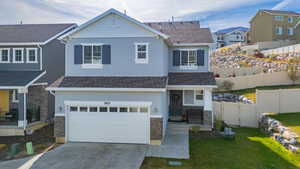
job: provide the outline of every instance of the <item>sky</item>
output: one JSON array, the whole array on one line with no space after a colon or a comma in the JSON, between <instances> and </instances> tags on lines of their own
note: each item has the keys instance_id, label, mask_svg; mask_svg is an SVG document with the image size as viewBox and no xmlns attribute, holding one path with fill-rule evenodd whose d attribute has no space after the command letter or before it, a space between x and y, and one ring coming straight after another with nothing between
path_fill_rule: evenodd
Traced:
<instances>
[{"instance_id":1,"label":"sky","mask_svg":"<svg viewBox=\"0 0 300 169\"><path fill-rule=\"evenodd\" d=\"M23 24L46 23L74 23L81 24L109 9L114 8L123 12L126 10L127 15L144 22L155 21L170 21L173 16L175 21L188 20L199 20L201 27L209 27L212 31L237 26L242 26L249 27L249 21L256 13L260 9L265 9L288 10L300 12L300 0L1 0L0 5L0 24L17 24L22 21Z\"/></svg>"}]
</instances>

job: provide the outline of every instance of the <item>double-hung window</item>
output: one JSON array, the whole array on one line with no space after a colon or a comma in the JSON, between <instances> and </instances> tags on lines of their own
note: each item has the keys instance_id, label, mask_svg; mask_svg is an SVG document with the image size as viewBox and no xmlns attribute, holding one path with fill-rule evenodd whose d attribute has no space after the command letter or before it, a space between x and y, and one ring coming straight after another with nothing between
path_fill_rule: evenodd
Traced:
<instances>
[{"instance_id":1,"label":"double-hung window","mask_svg":"<svg viewBox=\"0 0 300 169\"><path fill-rule=\"evenodd\" d=\"M10 61L9 53L9 49L0 49L0 63L9 63Z\"/></svg>"},{"instance_id":2,"label":"double-hung window","mask_svg":"<svg viewBox=\"0 0 300 169\"><path fill-rule=\"evenodd\" d=\"M288 21L289 23L293 23L293 17L291 15L289 18L288 16Z\"/></svg>"},{"instance_id":3,"label":"double-hung window","mask_svg":"<svg viewBox=\"0 0 300 169\"><path fill-rule=\"evenodd\" d=\"M149 49L148 45L149 47L148 43L136 43L135 46L135 63L146 64L147 64L149 60L148 47Z\"/></svg>"},{"instance_id":4,"label":"double-hung window","mask_svg":"<svg viewBox=\"0 0 300 169\"><path fill-rule=\"evenodd\" d=\"M27 48L27 63L37 63L37 49L35 48Z\"/></svg>"},{"instance_id":5,"label":"double-hung window","mask_svg":"<svg viewBox=\"0 0 300 169\"><path fill-rule=\"evenodd\" d=\"M188 68L197 67L197 50L181 50L180 53L180 66L183 68Z\"/></svg>"},{"instance_id":6,"label":"double-hung window","mask_svg":"<svg viewBox=\"0 0 300 169\"><path fill-rule=\"evenodd\" d=\"M92 44L88 45L83 45L83 67L88 68L97 67L102 67L102 45L96 44Z\"/></svg>"},{"instance_id":7,"label":"double-hung window","mask_svg":"<svg viewBox=\"0 0 300 169\"><path fill-rule=\"evenodd\" d=\"M276 34L278 35L282 35L283 33L283 28L278 26L278 27L275 28Z\"/></svg>"},{"instance_id":8,"label":"double-hung window","mask_svg":"<svg viewBox=\"0 0 300 169\"><path fill-rule=\"evenodd\" d=\"M24 62L23 49L24 48L14 48L13 51L13 63L23 63Z\"/></svg>"},{"instance_id":9,"label":"double-hung window","mask_svg":"<svg viewBox=\"0 0 300 169\"><path fill-rule=\"evenodd\" d=\"M294 36L294 30L291 26L289 29L288 27L288 35L292 36L293 34Z\"/></svg>"},{"instance_id":10,"label":"double-hung window","mask_svg":"<svg viewBox=\"0 0 300 169\"><path fill-rule=\"evenodd\" d=\"M274 16L274 20L279 21L283 21L284 20L284 16Z\"/></svg>"},{"instance_id":11,"label":"double-hung window","mask_svg":"<svg viewBox=\"0 0 300 169\"><path fill-rule=\"evenodd\" d=\"M200 90L184 90L183 93L183 105L190 106L200 106L204 104L204 94L203 90L199 89Z\"/></svg>"}]
</instances>

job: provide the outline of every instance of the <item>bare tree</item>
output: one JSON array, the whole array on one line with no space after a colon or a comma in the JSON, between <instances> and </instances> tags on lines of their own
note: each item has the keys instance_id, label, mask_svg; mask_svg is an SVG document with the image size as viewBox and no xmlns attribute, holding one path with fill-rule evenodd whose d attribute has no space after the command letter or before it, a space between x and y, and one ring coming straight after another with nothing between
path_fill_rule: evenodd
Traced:
<instances>
[{"instance_id":1,"label":"bare tree","mask_svg":"<svg viewBox=\"0 0 300 169\"><path fill-rule=\"evenodd\" d=\"M294 59L290 59L288 62L287 72L289 77L293 82L294 85L296 81L299 80L300 76L300 71L298 67L299 65L299 59L297 58L292 58Z\"/></svg>"}]
</instances>

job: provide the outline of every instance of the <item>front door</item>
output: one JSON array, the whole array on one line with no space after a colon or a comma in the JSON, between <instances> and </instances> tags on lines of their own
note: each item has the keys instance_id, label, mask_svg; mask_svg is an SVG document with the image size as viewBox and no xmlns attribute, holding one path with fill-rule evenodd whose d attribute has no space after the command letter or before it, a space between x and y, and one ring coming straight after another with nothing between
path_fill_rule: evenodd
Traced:
<instances>
[{"instance_id":1,"label":"front door","mask_svg":"<svg viewBox=\"0 0 300 169\"><path fill-rule=\"evenodd\" d=\"M169 112L170 120L182 120L182 95L183 97L182 91L178 90L171 90L170 93L170 99Z\"/></svg>"},{"instance_id":2,"label":"front door","mask_svg":"<svg viewBox=\"0 0 300 169\"><path fill-rule=\"evenodd\" d=\"M6 114L9 110L9 91L7 90L0 90L0 117L5 115L5 112Z\"/></svg>"}]
</instances>

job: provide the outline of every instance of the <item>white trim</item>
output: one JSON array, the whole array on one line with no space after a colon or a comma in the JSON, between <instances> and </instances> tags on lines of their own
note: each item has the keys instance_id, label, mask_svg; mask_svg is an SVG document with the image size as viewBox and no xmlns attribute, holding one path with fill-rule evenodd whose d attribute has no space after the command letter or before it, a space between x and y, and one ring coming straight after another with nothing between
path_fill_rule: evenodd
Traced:
<instances>
[{"instance_id":1,"label":"white trim","mask_svg":"<svg viewBox=\"0 0 300 169\"><path fill-rule=\"evenodd\" d=\"M48 82L45 82L41 83L34 83L30 85L32 86L37 86L44 85L48 85Z\"/></svg>"},{"instance_id":2,"label":"white trim","mask_svg":"<svg viewBox=\"0 0 300 169\"><path fill-rule=\"evenodd\" d=\"M25 121L24 125L24 129L26 129L27 121L27 117L26 119L27 115L27 97L26 93L23 93L24 97L24 101L23 99L24 103L23 102L24 106L24 114L23 112L24 116L24 121Z\"/></svg>"},{"instance_id":3,"label":"white trim","mask_svg":"<svg viewBox=\"0 0 300 169\"><path fill-rule=\"evenodd\" d=\"M42 43L37 43L29 42L27 43L0 43L0 46L31 46L42 45Z\"/></svg>"},{"instance_id":4,"label":"white trim","mask_svg":"<svg viewBox=\"0 0 300 169\"><path fill-rule=\"evenodd\" d=\"M171 46L177 47L181 47L194 46L208 46L216 43L175 43Z\"/></svg>"},{"instance_id":5,"label":"white trim","mask_svg":"<svg viewBox=\"0 0 300 169\"><path fill-rule=\"evenodd\" d=\"M67 88L68 87L64 88L49 87L45 89L48 91L52 91L50 90L57 91L126 91L139 92L143 91L154 92L164 92L167 90L164 88L71 88L73 87Z\"/></svg>"},{"instance_id":6,"label":"white trim","mask_svg":"<svg viewBox=\"0 0 300 169\"><path fill-rule=\"evenodd\" d=\"M38 57L37 54L38 56L38 52L37 48L26 48L26 63L38 63ZM35 61L30 61L29 58L29 52L30 50L34 50L35 52Z\"/></svg>"},{"instance_id":7,"label":"white trim","mask_svg":"<svg viewBox=\"0 0 300 169\"><path fill-rule=\"evenodd\" d=\"M70 30L78 26L75 24L73 25L72 25L69 27L65 29L57 34L53 36L49 39L42 43L42 45L44 45L57 38L65 33Z\"/></svg>"},{"instance_id":8,"label":"white trim","mask_svg":"<svg viewBox=\"0 0 300 169\"><path fill-rule=\"evenodd\" d=\"M293 36L295 33L294 32L294 28L292 27L288 27L287 32L287 33L289 36Z\"/></svg>"},{"instance_id":9,"label":"white trim","mask_svg":"<svg viewBox=\"0 0 300 169\"><path fill-rule=\"evenodd\" d=\"M22 89L25 87L23 86L0 86L0 89Z\"/></svg>"},{"instance_id":10,"label":"white trim","mask_svg":"<svg viewBox=\"0 0 300 169\"><path fill-rule=\"evenodd\" d=\"M167 88L168 90L172 90L176 89L181 90L187 89L187 90L191 89L195 89L208 88L217 88L217 85L168 85Z\"/></svg>"},{"instance_id":11,"label":"white trim","mask_svg":"<svg viewBox=\"0 0 300 169\"><path fill-rule=\"evenodd\" d=\"M10 48L0 48L0 63L10 63ZM4 50L8 50L8 61L3 61L2 58L2 51Z\"/></svg>"},{"instance_id":12,"label":"white trim","mask_svg":"<svg viewBox=\"0 0 300 169\"><path fill-rule=\"evenodd\" d=\"M113 107L111 106L122 107L136 107L136 106L140 107L147 106L147 107L152 105L152 102L139 102L133 101L129 102L115 101L70 101L66 100L68 101L64 101L64 105L71 106L104 106L108 106Z\"/></svg>"},{"instance_id":13,"label":"white trim","mask_svg":"<svg viewBox=\"0 0 300 169\"><path fill-rule=\"evenodd\" d=\"M84 69L102 69L103 68L103 64L81 64L81 68Z\"/></svg>"},{"instance_id":14,"label":"white trim","mask_svg":"<svg viewBox=\"0 0 300 169\"><path fill-rule=\"evenodd\" d=\"M94 43L84 43L86 44L81 44L82 46L82 68L87 69L101 68L104 66L102 65L103 59L103 44L98 43L92 44ZM94 61L94 46L100 46L101 48L101 56L100 56L101 58L100 63L93 63ZM83 62L85 61L85 48L86 46L91 47L91 59L92 63L87 63Z\"/></svg>"},{"instance_id":15,"label":"white trim","mask_svg":"<svg viewBox=\"0 0 300 169\"><path fill-rule=\"evenodd\" d=\"M62 117L66 116L66 115L62 113L59 113L54 115L56 117Z\"/></svg>"},{"instance_id":16,"label":"white trim","mask_svg":"<svg viewBox=\"0 0 300 169\"><path fill-rule=\"evenodd\" d=\"M13 48L13 59L12 63L24 63L24 48ZM16 61L15 58L16 60L16 56L15 55L17 50L21 50L22 52L22 57L21 55L22 60L20 61Z\"/></svg>"},{"instance_id":17,"label":"white trim","mask_svg":"<svg viewBox=\"0 0 300 169\"><path fill-rule=\"evenodd\" d=\"M182 105L185 106L204 106L205 102L204 104L204 89L189 89L187 90L183 90L183 94ZM185 104L185 91L193 91L193 104ZM203 100L201 101L197 101L196 98L196 91L198 90L202 90L203 92Z\"/></svg>"},{"instance_id":18,"label":"white trim","mask_svg":"<svg viewBox=\"0 0 300 169\"><path fill-rule=\"evenodd\" d=\"M152 115L150 113L150 118L163 118L163 116L161 115L156 114Z\"/></svg>"},{"instance_id":19,"label":"white trim","mask_svg":"<svg viewBox=\"0 0 300 169\"><path fill-rule=\"evenodd\" d=\"M43 48L39 45L37 45L40 50L40 70L43 70Z\"/></svg>"},{"instance_id":20,"label":"white trim","mask_svg":"<svg viewBox=\"0 0 300 169\"><path fill-rule=\"evenodd\" d=\"M25 87L26 88L27 88L40 78L47 73L46 72L45 70L44 72L43 72L38 76L27 84Z\"/></svg>"},{"instance_id":21,"label":"white trim","mask_svg":"<svg viewBox=\"0 0 300 169\"><path fill-rule=\"evenodd\" d=\"M16 97L18 94L18 90L13 90L12 97L12 102L15 103L19 103L19 100L16 99Z\"/></svg>"},{"instance_id":22,"label":"white trim","mask_svg":"<svg viewBox=\"0 0 300 169\"><path fill-rule=\"evenodd\" d=\"M149 60L149 43L145 42L147 43L135 43L135 63L138 64L148 64ZM145 59L139 58L138 57L138 45L146 45L146 52L145 50L146 54L146 58Z\"/></svg>"},{"instance_id":23,"label":"white trim","mask_svg":"<svg viewBox=\"0 0 300 169\"><path fill-rule=\"evenodd\" d=\"M58 39L62 39L61 40L79 31L85 28L99 20L100 20L105 17L111 14L115 14L129 21L134 23L143 28L147 30L164 38L165 39L169 38L169 36L162 33L139 21L128 16L127 15L120 12L112 8L97 16L81 25L75 29L65 34Z\"/></svg>"}]
</instances>

